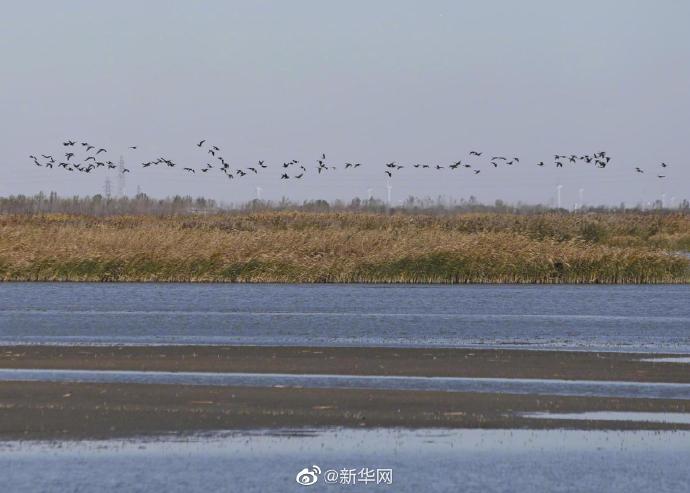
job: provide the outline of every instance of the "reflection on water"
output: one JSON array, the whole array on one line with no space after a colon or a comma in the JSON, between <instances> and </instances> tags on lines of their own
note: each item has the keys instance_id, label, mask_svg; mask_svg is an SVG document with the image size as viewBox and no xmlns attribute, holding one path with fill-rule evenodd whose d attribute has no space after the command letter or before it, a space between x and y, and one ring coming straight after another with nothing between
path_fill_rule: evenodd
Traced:
<instances>
[{"instance_id":1,"label":"reflection on water","mask_svg":"<svg viewBox=\"0 0 690 493\"><path fill-rule=\"evenodd\" d=\"M632 286L548 286L526 285L444 286L406 285L281 285L15 283L0 285L0 343L185 344L347 345L380 346L466 346L473 345L672 352L690 353L690 285Z\"/></svg>"},{"instance_id":2,"label":"reflection on water","mask_svg":"<svg viewBox=\"0 0 690 493\"><path fill-rule=\"evenodd\" d=\"M591 412L571 413L554 413L546 412L520 413L521 417L544 419L579 420L625 421L640 422L666 423L673 424L690 424L690 414L685 413L645 412L615 411L589 411Z\"/></svg>"},{"instance_id":3,"label":"reflection on water","mask_svg":"<svg viewBox=\"0 0 690 493\"><path fill-rule=\"evenodd\" d=\"M685 399L690 399L690 383L660 383L543 379L388 376L329 375L315 374L237 373L180 372L89 370L0 369L0 381L37 381L160 384L272 387L277 386L291 387L408 390L462 392L477 392L602 397Z\"/></svg>"},{"instance_id":4,"label":"reflection on water","mask_svg":"<svg viewBox=\"0 0 690 493\"><path fill-rule=\"evenodd\" d=\"M644 358L639 360L645 362L664 363L671 363L686 364L690 364L690 357L657 357L653 358Z\"/></svg>"},{"instance_id":5,"label":"reflection on water","mask_svg":"<svg viewBox=\"0 0 690 493\"><path fill-rule=\"evenodd\" d=\"M0 465L3 471L3 488L12 492L62 491L239 491L246 492L287 491L396 491L400 492L437 491L585 491L616 492L645 491L686 491L690 485L690 432L527 430L361 430L328 429L239 432L153 439L71 442L0 442ZM310 490L296 484L296 472L316 464L321 470L336 469L384 468L393 470L393 485L324 485L322 476Z\"/></svg>"}]
</instances>

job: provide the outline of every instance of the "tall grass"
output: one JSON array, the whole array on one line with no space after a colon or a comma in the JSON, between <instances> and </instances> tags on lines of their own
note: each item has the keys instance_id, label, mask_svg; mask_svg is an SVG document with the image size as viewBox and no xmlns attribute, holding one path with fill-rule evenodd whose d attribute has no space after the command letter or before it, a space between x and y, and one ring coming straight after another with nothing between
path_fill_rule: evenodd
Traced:
<instances>
[{"instance_id":1,"label":"tall grass","mask_svg":"<svg viewBox=\"0 0 690 493\"><path fill-rule=\"evenodd\" d=\"M210 216L120 216L102 217L67 215L0 215L0 279L10 281L123 281L318 282L457 283L667 283L690 282L690 260L676 251L690 250L690 216L686 214L546 214L516 215L512 214L398 215L351 213L266 212L262 213L229 213Z\"/></svg>"}]
</instances>

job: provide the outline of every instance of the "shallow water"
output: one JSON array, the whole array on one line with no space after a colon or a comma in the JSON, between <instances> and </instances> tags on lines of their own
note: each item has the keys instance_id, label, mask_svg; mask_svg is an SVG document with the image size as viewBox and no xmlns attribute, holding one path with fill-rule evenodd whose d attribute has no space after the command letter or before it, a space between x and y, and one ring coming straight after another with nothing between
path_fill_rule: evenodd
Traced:
<instances>
[{"instance_id":1,"label":"shallow water","mask_svg":"<svg viewBox=\"0 0 690 493\"><path fill-rule=\"evenodd\" d=\"M5 283L0 285L0 343L129 344L164 344L168 343L298 345L413 346L465 346L557 348L690 353L690 285L630 286L601 286L477 285L463 286L395 285L295 285Z\"/></svg>"},{"instance_id":2,"label":"shallow water","mask_svg":"<svg viewBox=\"0 0 690 493\"><path fill-rule=\"evenodd\" d=\"M638 422L665 423L670 424L690 424L690 413L666 412L645 412L623 411L587 411L589 412L567 413L535 412L531 413L519 413L520 416L529 418L544 419L569 420L584 420Z\"/></svg>"},{"instance_id":3,"label":"shallow water","mask_svg":"<svg viewBox=\"0 0 690 493\"><path fill-rule=\"evenodd\" d=\"M690 432L519 430L355 430L328 429L319 431L309 430L255 431L175 438L73 442L0 442L0 466L3 471L3 490L15 492L66 491L167 491L171 492L222 491L260 492L271 491L388 491L405 492L473 491L492 492L515 491L596 491L619 492L642 491L671 492L686 491L690 480ZM356 469L357 479L362 468L392 470L392 485L375 484L331 485L323 483L326 470ZM316 464L322 472L313 486L307 488L296 483L297 472Z\"/></svg>"},{"instance_id":4,"label":"shallow water","mask_svg":"<svg viewBox=\"0 0 690 493\"><path fill-rule=\"evenodd\" d=\"M300 374L173 372L85 370L0 369L0 381L30 381L165 384L270 387L276 386L285 387L365 389L406 390L431 391L530 394L593 397L646 398L689 400L690 396L690 384L546 379L433 377L377 376Z\"/></svg>"},{"instance_id":5,"label":"shallow water","mask_svg":"<svg viewBox=\"0 0 690 493\"><path fill-rule=\"evenodd\" d=\"M651 358L643 358L639 361L658 363L663 363L686 364L690 364L690 357L655 357Z\"/></svg>"}]
</instances>

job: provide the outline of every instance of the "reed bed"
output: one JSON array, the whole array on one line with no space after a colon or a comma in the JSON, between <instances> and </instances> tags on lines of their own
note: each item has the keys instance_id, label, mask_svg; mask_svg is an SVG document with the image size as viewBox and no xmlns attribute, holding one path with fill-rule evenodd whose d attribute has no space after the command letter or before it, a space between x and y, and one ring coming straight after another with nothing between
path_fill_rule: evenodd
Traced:
<instances>
[{"instance_id":1,"label":"reed bed","mask_svg":"<svg viewBox=\"0 0 690 493\"><path fill-rule=\"evenodd\" d=\"M234 212L208 216L123 216L101 217L54 214L44 215L0 215L0 279L7 281L280 282L443 283L690 283L690 259L679 252L690 251L690 216L686 214L543 214L473 213L440 215L406 214L273 212L253 213Z\"/></svg>"}]
</instances>

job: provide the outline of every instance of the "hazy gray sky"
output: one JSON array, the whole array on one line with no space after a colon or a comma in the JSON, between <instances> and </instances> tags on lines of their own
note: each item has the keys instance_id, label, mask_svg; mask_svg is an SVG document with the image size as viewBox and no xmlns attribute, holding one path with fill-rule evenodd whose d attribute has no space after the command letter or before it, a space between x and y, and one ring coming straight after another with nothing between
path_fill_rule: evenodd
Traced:
<instances>
[{"instance_id":1,"label":"hazy gray sky","mask_svg":"<svg viewBox=\"0 0 690 493\"><path fill-rule=\"evenodd\" d=\"M105 173L81 174L34 168L28 154L65 152L60 144L64 139L86 140L111 149L111 159L122 153L133 172L127 178L128 194L140 187L152 196L186 193L236 202L255 197L255 186L262 186L264 198L365 198L369 187L377 197L386 197L383 163L394 160L408 166L391 180L395 201L410 195L468 197L546 202L554 197L556 184L563 183L563 204L575 202L580 187L588 203L610 203L690 197L690 3L684 0L636 1L399 1L126 1L43 1L4 2L0 19L0 130L3 152L0 161L0 195L54 190L62 194L92 194L102 192ZM264 159L274 169L261 176L230 182L217 172L185 176L180 169L134 169L134 164L163 154L185 165L200 166L207 160L194 144L203 138L222 147L225 158L238 167ZM484 161L471 160L483 173L410 170L414 162L444 163L467 158L470 149L521 157L521 165L495 170ZM602 171L581 164L556 170L552 154L589 153L606 149L615 160ZM366 164L355 172L316 176L313 162L325 151L333 165L352 160ZM279 181L279 163L293 158L309 164L310 172L302 181ZM656 179L661 160L669 163L665 180ZM128 145L139 145L136 153L124 151ZM646 169L644 176L634 172L635 165Z\"/></svg>"}]
</instances>

